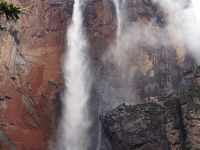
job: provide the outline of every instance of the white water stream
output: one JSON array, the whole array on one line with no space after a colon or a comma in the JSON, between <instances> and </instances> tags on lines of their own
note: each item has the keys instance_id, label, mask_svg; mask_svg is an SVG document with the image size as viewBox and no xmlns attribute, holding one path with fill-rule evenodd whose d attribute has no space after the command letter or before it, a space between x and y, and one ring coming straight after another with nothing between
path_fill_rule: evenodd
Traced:
<instances>
[{"instance_id":1,"label":"white water stream","mask_svg":"<svg viewBox=\"0 0 200 150\"><path fill-rule=\"evenodd\" d=\"M72 22L68 29L67 35L66 46L66 52L64 60L64 71L65 83L66 89L62 100L63 104L63 108L61 125L61 129L62 135L60 139L59 150L87 150L90 145L90 139L88 134L88 130L91 125L91 123L88 112L88 101L90 97L90 90L91 82L89 66L89 59L87 56L87 42L83 27L83 22L82 7L84 2L81 0L75 0L73 9Z\"/></svg>"}]
</instances>

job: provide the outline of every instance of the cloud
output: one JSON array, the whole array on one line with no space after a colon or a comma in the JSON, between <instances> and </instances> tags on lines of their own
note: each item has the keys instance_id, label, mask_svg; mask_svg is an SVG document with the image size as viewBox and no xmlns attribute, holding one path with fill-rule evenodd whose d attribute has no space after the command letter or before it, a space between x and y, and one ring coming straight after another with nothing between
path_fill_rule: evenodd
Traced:
<instances>
[{"instance_id":1,"label":"cloud","mask_svg":"<svg viewBox=\"0 0 200 150\"><path fill-rule=\"evenodd\" d=\"M167 14L167 18L168 24L167 28L174 28L176 31L176 36L184 42L186 49L185 49L187 54L188 53L193 56L198 64L199 66L200 64L200 1L196 0L191 0L191 2L187 0L154 0L154 3L156 3L160 5Z\"/></svg>"}]
</instances>

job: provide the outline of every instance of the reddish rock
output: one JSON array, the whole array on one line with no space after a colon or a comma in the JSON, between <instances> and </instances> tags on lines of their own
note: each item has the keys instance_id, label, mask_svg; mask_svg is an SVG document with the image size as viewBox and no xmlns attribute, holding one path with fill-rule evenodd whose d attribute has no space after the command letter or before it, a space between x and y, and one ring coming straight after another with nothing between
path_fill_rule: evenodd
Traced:
<instances>
[{"instance_id":1,"label":"reddish rock","mask_svg":"<svg viewBox=\"0 0 200 150\"><path fill-rule=\"evenodd\" d=\"M54 130L53 115L54 111L55 95L58 91L58 87L50 87L49 82L56 84L62 82L61 57L64 51L64 41L67 19L69 15L66 11L66 7L62 4L55 4L42 0L35 2L31 1L17 0L12 2L14 2L21 6L25 9L16 27L12 27L9 31L1 33L0 57L2 58L0 64L1 70L0 97L10 97L7 99L0 101L1 112L0 123L0 130L10 138L12 145L0 139L0 149L12 149L13 145L19 150L43 150L47 149L49 141Z\"/></svg>"}]
</instances>

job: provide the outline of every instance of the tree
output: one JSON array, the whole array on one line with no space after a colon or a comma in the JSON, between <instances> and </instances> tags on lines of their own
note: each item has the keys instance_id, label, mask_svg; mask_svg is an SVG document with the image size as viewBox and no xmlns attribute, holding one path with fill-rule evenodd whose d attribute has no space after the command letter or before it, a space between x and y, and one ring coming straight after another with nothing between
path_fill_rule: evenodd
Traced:
<instances>
[{"instance_id":1,"label":"tree","mask_svg":"<svg viewBox=\"0 0 200 150\"><path fill-rule=\"evenodd\" d=\"M9 3L4 0L0 0L0 17L1 19L5 18L8 21L12 21L16 22L19 18L19 16L21 13L21 8L11 3ZM6 29L7 28L0 23L0 29L1 31Z\"/></svg>"}]
</instances>

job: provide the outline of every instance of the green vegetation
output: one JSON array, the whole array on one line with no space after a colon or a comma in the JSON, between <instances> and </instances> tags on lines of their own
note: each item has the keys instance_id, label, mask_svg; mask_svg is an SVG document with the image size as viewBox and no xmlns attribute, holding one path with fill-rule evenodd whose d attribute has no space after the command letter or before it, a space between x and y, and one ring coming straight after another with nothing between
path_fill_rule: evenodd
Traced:
<instances>
[{"instance_id":1,"label":"green vegetation","mask_svg":"<svg viewBox=\"0 0 200 150\"><path fill-rule=\"evenodd\" d=\"M4 17L7 21L12 21L16 22L19 18L19 16L21 13L21 8L11 3L9 3L3 0L0 0L0 16L2 21ZM4 30L7 28L1 24L0 25L0 30Z\"/></svg>"}]
</instances>

